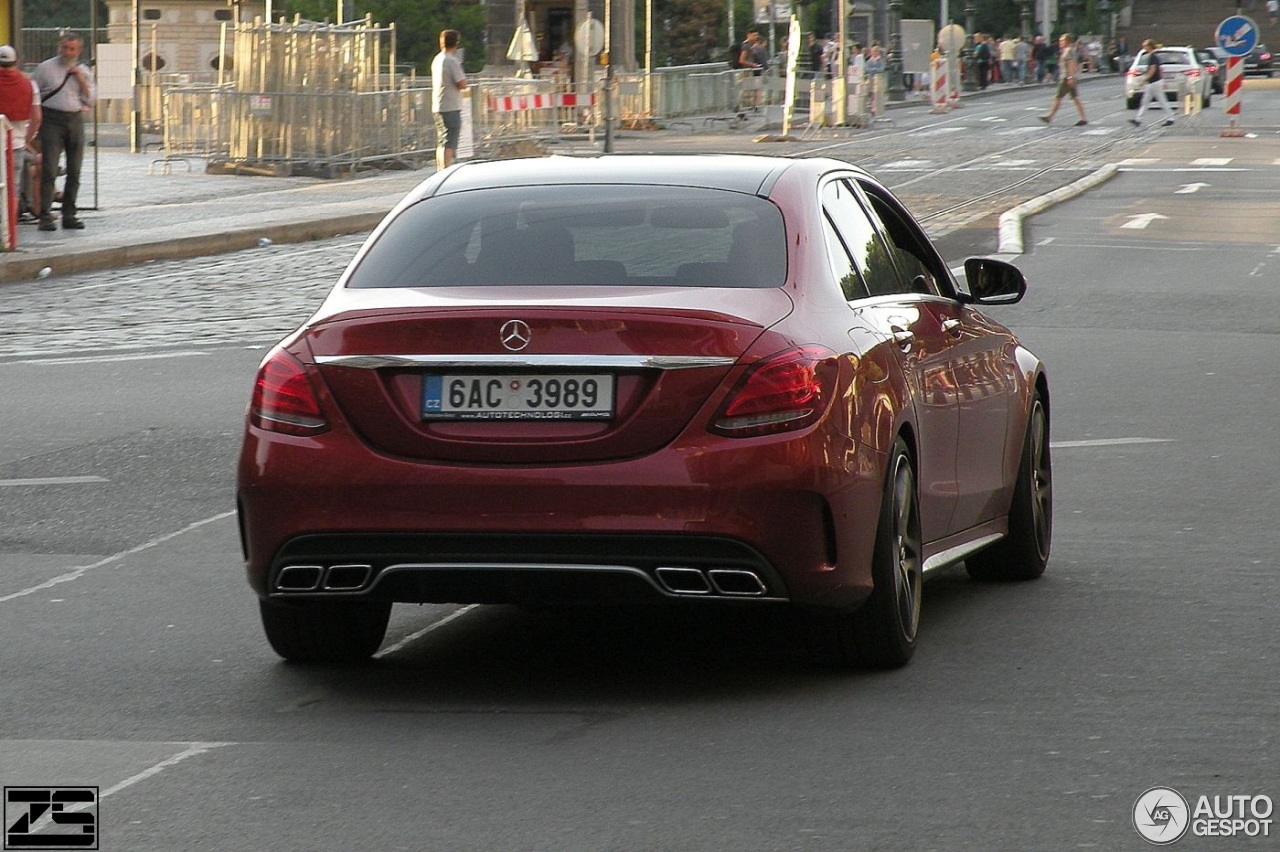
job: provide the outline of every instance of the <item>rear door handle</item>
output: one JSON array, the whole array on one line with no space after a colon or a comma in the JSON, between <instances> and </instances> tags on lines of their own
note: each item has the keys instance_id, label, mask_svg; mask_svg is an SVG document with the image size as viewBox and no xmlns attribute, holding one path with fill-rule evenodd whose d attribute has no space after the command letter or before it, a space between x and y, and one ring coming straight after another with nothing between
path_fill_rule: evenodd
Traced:
<instances>
[{"instance_id":1,"label":"rear door handle","mask_svg":"<svg viewBox=\"0 0 1280 852\"><path fill-rule=\"evenodd\" d=\"M962 324L960 320L953 318L949 318L942 321L941 326L943 331L955 337L959 337L961 333L960 329Z\"/></svg>"}]
</instances>

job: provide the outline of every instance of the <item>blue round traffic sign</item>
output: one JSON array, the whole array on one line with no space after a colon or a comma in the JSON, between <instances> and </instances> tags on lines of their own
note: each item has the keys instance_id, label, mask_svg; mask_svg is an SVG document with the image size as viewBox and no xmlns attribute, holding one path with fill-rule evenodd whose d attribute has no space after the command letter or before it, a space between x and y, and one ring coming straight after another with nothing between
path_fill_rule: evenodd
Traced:
<instances>
[{"instance_id":1,"label":"blue round traffic sign","mask_svg":"<svg viewBox=\"0 0 1280 852\"><path fill-rule=\"evenodd\" d=\"M1220 23L1215 34L1215 39L1218 45L1230 56L1245 56L1259 43L1259 30L1257 24L1247 16L1236 15L1227 18Z\"/></svg>"}]
</instances>

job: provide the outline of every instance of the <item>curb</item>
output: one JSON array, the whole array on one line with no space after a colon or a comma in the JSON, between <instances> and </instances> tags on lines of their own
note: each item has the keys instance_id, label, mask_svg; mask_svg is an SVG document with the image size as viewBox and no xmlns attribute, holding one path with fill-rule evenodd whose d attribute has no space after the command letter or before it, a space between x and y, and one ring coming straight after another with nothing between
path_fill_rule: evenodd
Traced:
<instances>
[{"instance_id":1,"label":"curb","mask_svg":"<svg viewBox=\"0 0 1280 852\"><path fill-rule=\"evenodd\" d=\"M1118 164L1111 163L1074 182L1023 203L1001 214L999 220L997 253L1002 254L1024 254L1022 226L1023 218L1043 212L1050 207L1063 201L1071 199L1107 181L1118 173Z\"/></svg>"}]
</instances>

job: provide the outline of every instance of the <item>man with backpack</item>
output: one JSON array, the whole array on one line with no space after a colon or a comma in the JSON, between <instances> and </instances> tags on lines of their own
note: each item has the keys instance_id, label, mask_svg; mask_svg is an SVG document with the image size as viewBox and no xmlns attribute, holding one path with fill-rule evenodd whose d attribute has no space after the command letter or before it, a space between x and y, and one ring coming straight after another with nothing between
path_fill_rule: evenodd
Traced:
<instances>
[{"instance_id":1,"label":"man with backpack","mask_svg":"<svg viewBox=\"0 0 1280 852\"><path fill-rule=\"evenodd\" d=\"M762 76L768 63L767 50L758 30L752 28L747 33L738 55L738 68L752 71L752 76L758 78ZM759 81L755 81L753 87L746 90L751 93L749 106L753 109L758 110L761 97L761 89Z\"/></svg>"}]
</instances>

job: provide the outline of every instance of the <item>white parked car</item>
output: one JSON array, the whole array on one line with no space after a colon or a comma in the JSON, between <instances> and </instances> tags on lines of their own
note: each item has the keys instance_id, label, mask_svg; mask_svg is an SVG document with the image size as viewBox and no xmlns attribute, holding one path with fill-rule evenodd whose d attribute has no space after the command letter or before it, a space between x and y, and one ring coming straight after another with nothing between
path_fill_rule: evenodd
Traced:
<instances>
[{"instance_id":1,"label":"white parked car","mask_svg":"<svg viewBox=\"0 0 1280 852\"><path fill-rule=\"evenodd\" d=\"M1199 96L1202 107L1207 108L1211 105L1213 77L1198 60L1194 49L1186 46L1158 47L1155 52L1162 68L1166 98L1181 101L1185 95ZM1135 57L1125 76L1124 80L1126 104L1129 109L1138 109L1145 86L1145 79L1151 55L1143 49Z\"/></svg>"}]
</instances>

